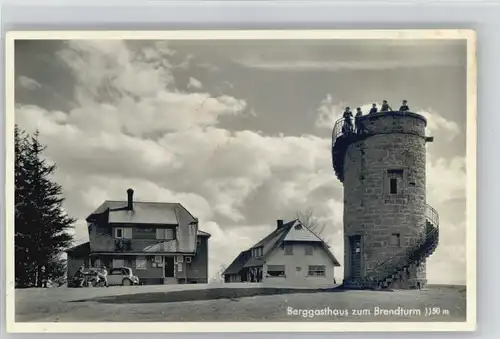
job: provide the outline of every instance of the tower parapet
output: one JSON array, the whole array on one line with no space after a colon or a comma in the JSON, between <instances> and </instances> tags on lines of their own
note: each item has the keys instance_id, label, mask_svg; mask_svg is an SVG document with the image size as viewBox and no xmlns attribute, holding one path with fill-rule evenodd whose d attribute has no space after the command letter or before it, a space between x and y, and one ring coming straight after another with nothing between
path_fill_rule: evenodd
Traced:
<instances>
[{"instance_id":1,"label":"tower parapet","mask_svg":"<svg viewBox=\"0 0 500 339\"><path fill-rule=\"evenodd\" d=\"M335 125L332 137L332 159L335 172L340 181L344 183L344 230L345 252L344 281L366 286L377 287L397 286L401 288L409 288L426 285L425 259L437 246L438 223L432 221L437 219L437 212L426 204L426 175L425 171L426 157L425 143L432 140L425 135L426 120L423 116L410 112L396 112L392 111L365 115L359 118L356 130L348 129L341 118Z\"/></svg>"}]
</instances>

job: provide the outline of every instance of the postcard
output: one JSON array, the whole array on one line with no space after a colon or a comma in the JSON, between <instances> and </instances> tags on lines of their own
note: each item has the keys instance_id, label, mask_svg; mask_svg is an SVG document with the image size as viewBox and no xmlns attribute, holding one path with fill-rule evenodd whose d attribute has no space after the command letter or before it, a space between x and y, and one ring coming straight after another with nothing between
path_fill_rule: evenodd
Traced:
<instances>
[{"instance_id":1,"label":"postcard","mask_svg":"<svg viewBox=\"0 0 500 339\"><path fill-rule=\"evenodd\" d=\"M340 30L108 32L98 31L8 32L6 42L7 239L5 244L7 263L7 323L9 332L202 332L471 331L476 327L476 169L476 35L469 30Z\"/></svg>"}]
</instances>

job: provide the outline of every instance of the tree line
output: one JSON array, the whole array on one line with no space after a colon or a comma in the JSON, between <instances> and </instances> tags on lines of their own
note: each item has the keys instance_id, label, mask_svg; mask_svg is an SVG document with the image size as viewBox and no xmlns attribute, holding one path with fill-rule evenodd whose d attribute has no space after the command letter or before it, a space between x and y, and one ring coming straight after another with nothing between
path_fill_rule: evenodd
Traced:
<instances>
[{"instance_id":1,"label":"tree line","mask_svg":"<svg viewBox=\"0 0 500 339\"><path fill-rule=\"evenodd\" d=\"M31 135L22 130L16 124L15 129L15 267L15 287L47 287L48 282L59 285L64 283L66 272L66 261L62 256L65 250L70 247L73 241L73 236L67 232L74 228L75 219L68 216L62 206L64 199L62 193L62 187L51 179L56 170L56 165L48 163L44 156L44 151L46 147L39 142L39 132L37 131Z\"/></svg>"}]
</instances>

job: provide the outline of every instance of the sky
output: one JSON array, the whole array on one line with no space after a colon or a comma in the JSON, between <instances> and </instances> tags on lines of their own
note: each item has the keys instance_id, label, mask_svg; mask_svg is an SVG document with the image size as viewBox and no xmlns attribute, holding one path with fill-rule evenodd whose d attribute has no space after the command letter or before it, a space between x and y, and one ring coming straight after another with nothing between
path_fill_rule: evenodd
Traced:
<instances>
[{"instance_id":1,"label":"sky","mask_svg":"<svg viewBox=\"0 0 500 339\"><path fill-rule=\"evenodd\" d=\"M297 214L312 210L317 221L325 226L324 236L341 265L343 261L343 188L333 172L331 160L331 129L345 106L366 108L385 99L396 109L405 98L412 112L422 113L428 120L428 133L435 140L427 146L427 203L436 208L440 216L440 245L428 261L427 275L430 283L464 284L466 279L465 236L466 42L458 40L175 40L168 41L136 40L17 40L15 46L15 121L28 132L40 129L40 141L47 146L45 157L58 166L53 179L63 187L65 211L78 220L75 227L75 245L88 241L85 218L105 200L126 200L126 190L133 187L137 201L180 202L200 220L200 229L212 234L209 243L209 275L214 277L223 265L229 265L235 256L275 229L277 219L293 220ZM343 276L342 267L334 273L338 279Z\"/></svg>"}]
</instances>

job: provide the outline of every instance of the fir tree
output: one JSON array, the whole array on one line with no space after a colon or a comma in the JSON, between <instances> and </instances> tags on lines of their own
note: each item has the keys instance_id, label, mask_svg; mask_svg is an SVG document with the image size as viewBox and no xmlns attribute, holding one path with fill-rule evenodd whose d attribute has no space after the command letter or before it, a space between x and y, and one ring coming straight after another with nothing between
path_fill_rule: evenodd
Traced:
<instances>
[{"instance_id":1,"label":"fir tree","mask_svg":"<svg viewBox=\"0 0 500 339\"><path fill-rule=\"evenodd\" d=\"M45 148L38 140L38 130L33 136L27 137L16 128L16 153L16 176L16 280L19 286L33 286L41 287L49 278L56 279L55 274L63 274L61 267L61 256L62 252L70 246L73 239L67 232L73 228L75 220L67 215L62 206L63 199L62 194L62 187L51 180L57 166L48 164L43 156Z\"/></svg>"},{"instance_id":2,"label":"fir tree","mask_svg":"<svg viewBox=\"0 0 500 339\"><path fill-rule=\"evenodd\" d=\"M31 279L33 268L31 264L32 260L30 256L31 235L27 226L26 196L28 195L28 189L25 167L25 161L28 144L28 139L24 132L19 129L17 125L15 127L15 266L16 286L29 286L34 283Z\"/></svg>"}]
</instances>

